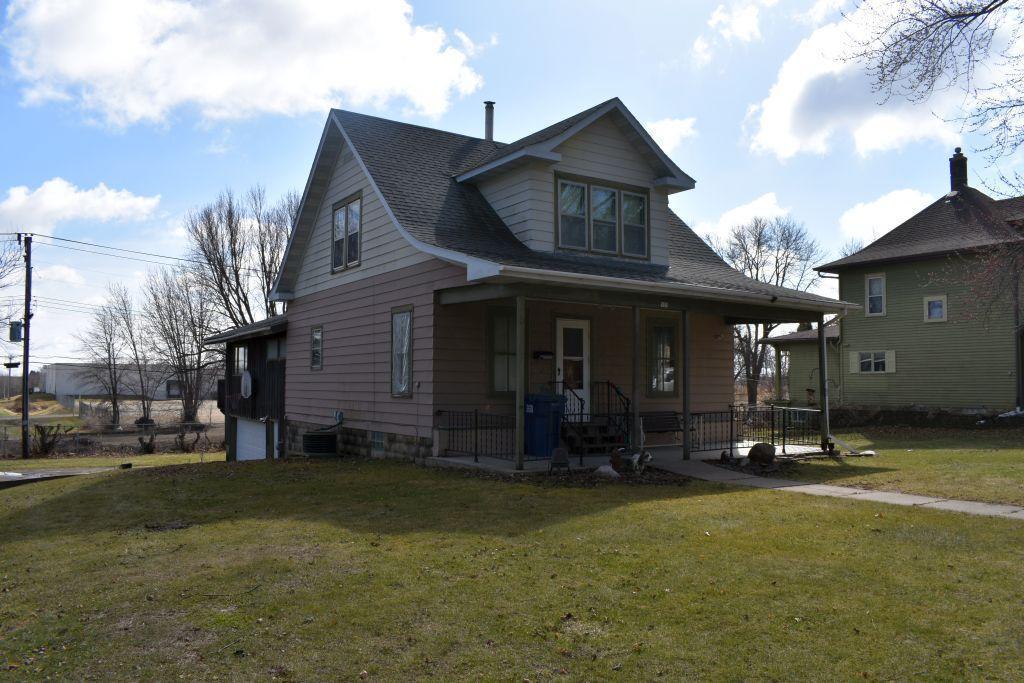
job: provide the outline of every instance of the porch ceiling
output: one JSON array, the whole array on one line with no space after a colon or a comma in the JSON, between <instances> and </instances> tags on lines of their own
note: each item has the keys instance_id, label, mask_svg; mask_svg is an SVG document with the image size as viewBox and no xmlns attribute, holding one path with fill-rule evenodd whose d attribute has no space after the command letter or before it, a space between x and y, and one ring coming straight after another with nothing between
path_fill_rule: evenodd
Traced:
<instances>
[{"instance_id":1,"label":"porch ceiling","mask_svg":"<svg viewBox=\"0 0 1024 683\"><path fill-rule=\"evenodd\" d=\"M520 296L530 299L628 307L637 306L654 309L686 310L724 316L729 324L766 321L777 322L794 322L817 321L822 313L821 309L810 310L777 304L758 304L609 289L568 286L555 284L507 283L484 283L438 290L438 303L446 305L514 298Z\"/></svg>"}]
</instances>

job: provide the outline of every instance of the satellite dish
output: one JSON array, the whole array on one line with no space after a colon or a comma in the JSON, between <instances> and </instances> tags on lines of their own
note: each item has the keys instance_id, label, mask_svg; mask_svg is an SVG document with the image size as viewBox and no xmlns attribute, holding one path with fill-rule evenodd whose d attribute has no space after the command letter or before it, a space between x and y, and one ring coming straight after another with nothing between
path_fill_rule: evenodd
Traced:
<instances>
[{"instance_id":1,"label":"satellite dish","mask_svg":"<svg viewBox=\"0 0 1024 683\"><path fill-rule=\"evenodd\" d=\"M253 381L251 373L247 370L244 370L241 376L240 389L240 393L242 397L247 399L251 397L253 392Z\"/></svg>"}]
</instances>

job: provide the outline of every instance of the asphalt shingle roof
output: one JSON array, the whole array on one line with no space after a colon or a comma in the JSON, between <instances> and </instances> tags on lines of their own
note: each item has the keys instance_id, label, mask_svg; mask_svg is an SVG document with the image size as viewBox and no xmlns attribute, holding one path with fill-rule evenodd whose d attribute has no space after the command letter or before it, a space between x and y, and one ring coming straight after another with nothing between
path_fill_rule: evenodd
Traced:
<instances>
[{"instance_id":1,"label":"asphalt shingle roof","mask_svg":"<svg viewBox=\"0 0 1024 683\"><path fill-rule=\"evenodd\" d=\"M833 299L756 282L731 268L675 214L670 213L668 228L669 264L636 263L597 256L539 252L529 249L513 234L474 185L455 181L454 176L462 168L476 166L500 149L508 149L500 143L336 109L332 113L340 123L399 223L415 238L427 244L503 265L610 277L647 282L712 287L736 293L788 297L815 304L836 304ZM592 109L554 125L564 130Z\"/></svg>"},{"instance_id":2,"label":"asphalt shingle roof","mask_svg":"<svg viewBox=\"0 0 1024 683\"><path fill-rule=\"evenodd\" d=\"M974 188L966 187L960 191L947 194L861 250L851 255L816 268L820 271L833 272L851 267L880 262L910 259L976 249L1023 239L1024 233L1006 222L1024 214L1024 197L1005 200L995 200Z\"/></svg>"},{"instance_id":3,"label":"asphalt shingle roof","mask_svg":"<svg viewBox=\"0 0 1024 683\"><path fill-rule=\"evenodd\" d=\"M759 340L763 343L774 344L782 342L804 342L817 341L818 337L818 331L816 328L807 330L799 331L775 337L770 337ZM835 340L840 337L840 333L838 325L830 323L825 324L825 336L827 340Z\"/></svg>"}]
</instances>

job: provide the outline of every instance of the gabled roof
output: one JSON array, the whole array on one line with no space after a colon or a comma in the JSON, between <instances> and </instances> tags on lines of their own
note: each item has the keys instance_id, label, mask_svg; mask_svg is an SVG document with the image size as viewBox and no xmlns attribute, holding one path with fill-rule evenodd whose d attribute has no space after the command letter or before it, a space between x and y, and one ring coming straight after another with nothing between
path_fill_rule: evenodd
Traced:
<instances>
[{"instance_id":1,"label":"gabled roof","mask_svg":"<svg viewBox=\"0 0 1024 683\"><path fill-rule=\"evenodd\" d=\"M804 342L816 342L818 339L818 330L815 328L812 329L799 331L774 337L761 338L760 343L775 345L781 343ZM840 335L839 325L834 324L834 321L829 321L825 326L825 334L826 340L833 341L839 339Z\"/></svg>"},{"instance_id":2,"label":"gabled roof","mask_svg":"<svg viewBox=\"0 0 1024 683\"><path fill-rule=\"evenodd\" d=\"M816 268L818 271L835 272L852 267L885 262L912 260L977 249L1024 239L1024 232L1007 221L1024 219L1024 197L998 201L973 188L966 186L942 197L906 221L856 253Z\"/></svg>"},{"instance_id":3,"label":"gabled roof","mask_svg":"<svg viewBox=\"0 0 1024 683\"><path fill-rule=\"evenodd\" d=\"M506 145L499 144L495 150L485 158L470 163L457 173L456 178L461 182L480 179L490 174L499 172L524 160L538 160L550 163L558 162L561 157L555 149L568 139L596 121L606 116L612 116L626 136L633 141L652 166L662 173L655 184L678 190L687 190L695 187L695 181L678 167L658 145L618 98L613 98Z\"/></svg>"},{"instance_id":4,"label":"gabled roof","mask_svg":"<svg viewBox=\"0 0 1024 683\"><path fill-rule=\"evenodd\" d=\"M468 279L504 276L518 278L568 276L608 286L624 283L658 284L682 295L795 306L813 310L832 311L849 305L816 295L759 283L730 268L680 219L671 212L668 219L668 265L645 263L561 252L549 253L530 250L511 232L474 184L456 181L458 170L478 163L502 147L500 143L341 110L332 110L304 196L274 294L279 298L289 298L295 279L339 150L344 144L351 145L354 155L398 230L415 248L445 260L466 266ZM330 159L330 165L320 162L321 157Z\"/></svg>"}]
</instances>

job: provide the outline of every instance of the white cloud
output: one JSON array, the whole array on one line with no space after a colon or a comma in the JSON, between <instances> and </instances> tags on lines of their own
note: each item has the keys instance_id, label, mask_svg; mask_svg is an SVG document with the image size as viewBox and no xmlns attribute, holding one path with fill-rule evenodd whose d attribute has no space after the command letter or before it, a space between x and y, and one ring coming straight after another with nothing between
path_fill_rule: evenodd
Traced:
<instances>
[{"instance_id":1,"label":"white cloud","mask_svg":"<svg viewBox=\"0 0 1024 683\"><path fill-rule=\"evenodd\" d=\"M653 138L667 154L672 154L679 146L683 140L698 135L695 126L696 117L686 118L665 118L657 121L646 123L645 127Z\"/></svg>"},{"instance_id":2,"label":"white cloud","mask_svg":"<svg viewBox=\"0 0 1024 683\"><path fill-rule=\"evenodd\" d=\"M733 39L743 42L749 42L761 39L760 24L760 9L756 4L750 3L727 8L723 5L719 5L712 13L708 22L709 27L718 31L721 36L729 41Z\"/></svg>"},{"instance_id":3,"label":"white cloud","mask_svg":"<svg viewBox=\"0 0 1024 683\"><path fill-rule=\"evenodd\" d=\"M843 8L847 4L847 0L817 0L804 12L795 14L795 18L800 22L812 25L819 25L836 12Z\"/></svg>"},{"instance_id":4,"label":"white cloud","mask_svg":"<svg viewBox=\"0 0 1024 683\"><path fill-rule=\"evenodd\" d=\"M314 0L224 0L203 4L177 0L100 0L40 1L16 0L7 8L8 25L2 37L10 52L14 75L23 83L24 102L71 101L116 126L163 121L175 108L195 107L206 120L234 119L264 113L289 115L323 111L332 106L383 106L394 101L404 102L412 112L435 117L447 111L453 96L470 94L482 86L482 79L467 62L484 47L457 30L453 42L443 28L414 24L411 6L403 0L376 0L372 2L318 2Z\"/></svg>"},{"instance_id":5,"label":"white cloud","mask_svg":"<svg viewBox=\"0 0 1024 683\"><path fill-rule=\"evenodd\" d=\"M54 282L75 285L82 285L86 283L86 280L75 268L64 265L52 265L33 269L33 275L43 282Z\"/></svg>"},{"instance_id":6,"label":"white cloud","mask_svg":"<svg viewBox=\"0 0 1024 683\"><path fill-rule=\"evenodd\" d=\"M870 78L861 63L847 58L849 49L856 37L853 33L862 29L856 15L864 10L862 5L847 19L825 25L813 31L784 62L766 98L750 109L747 123L753 127L750 147L756 151L772 153L782 160L800 153L826 154L837 134L850 134L859 155L866 156L873 152L896 149L910 142L925 140L937 140L951 146L961 141L956 127L945 120L953 117L959 104L955 93L940 93L927 105L915 104L895 98L883 103L879 94L872 91Z\"/></svg>"},{"instance_id":7,"label":"white cloud","mask_svg":"<svg viewBox=\"0 0 1024 683\"><path fill-rule=\"evenodd\" d=\"M710 63L712 56L712 51L710 43L704 36L698 36L695 40L692 47L692 59L695 66L702 67Z\"/></svg>"},{"instance_id":8,"label":"white cloud","mask_svg":"<svg viewBox=\"0 0 1024 683\"><path fill-rule=\"evenodd\" d=\"M839 220L839 226L845 240L858 240L866 245L877 239L909 218L934 201L934 197L912 189L902 189L887 193L875 200L856 204L842 214Z\"/></svg>"},{"instance_id":9,"label":"white cloud","mask_svg":"<svg viewBox=\"0 0 1024 683\"><path fill-rule=\"evenodd\" d=\"M696 231L700 236L721 240L726 238L734 227L745 224L756 217L772 218L784 216L790 214L790 208L780 206L775 192L768 192L745 204L738 206L726 211L715 221L704 221L697 224Z\"/></svg>"},{"instance_id":10,"label":"white cloud","mask_svg":"<svg viewBox=\"0 0 1024 683\"><path fill-rule=\"evenodd\" d=\"M0 201L0 231L29 231L50 234L58 223L73 220L94 220L104 222L116 220L141 220L149 217L160 202L160 196L141 196L124 189L115 190L102 183L90 189L81 189L59 176L46 181L33 190L25 186L18 186L8 189L6 198Z\"/></svg>"}]
</instances>

